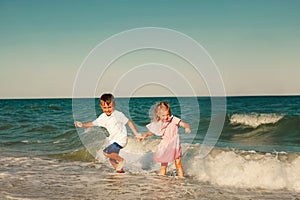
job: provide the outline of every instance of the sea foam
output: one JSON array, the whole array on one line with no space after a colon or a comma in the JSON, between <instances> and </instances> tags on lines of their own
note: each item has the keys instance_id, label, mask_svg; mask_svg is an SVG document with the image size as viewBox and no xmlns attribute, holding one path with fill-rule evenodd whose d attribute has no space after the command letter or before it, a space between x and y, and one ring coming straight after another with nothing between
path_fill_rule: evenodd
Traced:
<instances>
[{"instance_id":1,"label":"sea foam","mask_svg":"<svg viewBox=\"0 0 300 200\"><path fill-rule=\"evenodd\" d=\"M284 189L300 191L300 174L298 173L300 170L300 155L297 153L275 152L271 153L264 153L253 151L245 151L230 149L214 148L205 158L201 157L199 153L201 148L201 144L192 144L182 143L183 153L182 159L184 169L186 175L194 178L202 182L207 182L221 186L226 186L242 188ZM160 164L153 161L153 153L160 139L155 138L150 138L142 142L138 142L135 138L130 137L127 146L121 150L120 155L124 157L127 161L125 167L131 171L137 173L150 173L154 171L159 170ZM174 163L169 163L168 171L175 169Z\"/></svg>"},{"instance_id":2,"label":"sea foam","mask_svg":"<svg viewBox=\"0 0 300 200\"><path fill-rule=\"evenodd\" d=\"M255 128L263 124L273 124L277 122L283 118L284 116L285 115L277 114L263 114L253 113L251 114L235 114L231 115L230 119L229 119L231 124L240 124L248 126Z\"/></svg>"},{"instance_id":3,"label":"sea foam","mask_svg":"<svg viewBox=\"0 0 300 200\"><path fill-rule=\"evenodd\" d=\"M270 153L242 152L231 150L222 150L213 150L208 156L203 159L198 157L190 158L184 158L184 162L187 169L188 174L197 178L198 180L208 182L222 186L229 186L243 188L253 188L276 189L286 189L300 191L300 174L298 173L300 169L300 156L296 154L276 153L272 154Z\"/></svg>"}]
</instances>

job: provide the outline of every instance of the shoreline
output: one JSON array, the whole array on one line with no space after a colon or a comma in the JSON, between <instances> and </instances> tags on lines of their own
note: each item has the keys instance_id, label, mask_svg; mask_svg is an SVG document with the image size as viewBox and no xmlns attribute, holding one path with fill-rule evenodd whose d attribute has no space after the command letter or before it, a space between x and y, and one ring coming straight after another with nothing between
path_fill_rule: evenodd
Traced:
<instances>
[{"instance_id":1,"label":"shoreline","mask_svg":"<svg viewBox=\"0 0 300 200\"><path fill-rule=\"evenodd\" d=\"M1 157L0 190L0 198L3 199L102 199L114 199L118 198L125 199L150 199L173 198L196 199L202 198L211 199L271 199L293 199L300 198L300 193L298 192L285 189L277 190L227 187L214 185L196 180L191 177L187 177L182 179L170 176L159 176L155 173L136 173L128 172L124 174L117 174L108 166L102 163L71 161L66 161L55 159L34 157L29 159L25 157L13 158L5 157Z\"/></svg>"}]
</instances>

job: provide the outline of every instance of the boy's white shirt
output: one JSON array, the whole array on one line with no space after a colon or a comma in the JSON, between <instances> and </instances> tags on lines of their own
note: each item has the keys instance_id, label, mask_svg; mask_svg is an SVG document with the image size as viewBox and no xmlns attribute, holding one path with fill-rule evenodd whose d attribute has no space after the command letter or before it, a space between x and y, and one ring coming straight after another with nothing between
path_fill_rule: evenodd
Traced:
<instances>
[{"instance_id":1,"label":"boy's white shirt","mask_svg":"<svg viewBox=\"0 0 300 200\"><path fill-rule=\"evenodd\" d=\"M108 116L104 113L101 114L97 119L92 122L94 126L101 126L106 128L110 134L108 138L110 144L114 143L115 142L119 144L120 146L125 147L127 143L127 132L126 125L128 121L128 119L122 112L115 110L114 110L112 114Z\"/></svg>"}]
</instances>

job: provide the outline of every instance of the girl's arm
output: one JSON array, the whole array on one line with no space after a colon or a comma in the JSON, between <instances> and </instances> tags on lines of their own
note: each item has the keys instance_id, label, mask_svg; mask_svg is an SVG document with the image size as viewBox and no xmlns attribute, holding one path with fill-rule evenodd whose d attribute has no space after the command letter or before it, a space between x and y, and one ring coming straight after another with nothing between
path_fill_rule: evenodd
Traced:
<instances>
[{"instance_id":1,"label":"girl's arm","mask_svg":"<svg viewBox=\"0 0 300 200\"><path fill-rule=\"evenodd\" d=\"M92 122L83 123L79 121L75 121L75 123L74 121L75 127L79 127L82 128L80 127L84 128L93 127L94 126Z\"/></svg>"},{"instance_id":2,"label":"girl's arm","mask_svg":"<svg viewBox=\"0 0 300 200\"><path fill-rule=\"evenodd\" d=\"M139 139L140 141L145 139L147 137L152 135L153 133L149 131L145 134Z\"/></svg>"},{"instance_id":3,"label":"girl's arm","mask_svg":"<svg viewBox=\"0 0 300 200\"><path fill-rule=\"evenodd\" d=\"M184 122L180 121L179 126L180 126L184 128L185 128L185 132L188 133L192 132L191 131L189 124Z\"/></svg>"}]
</instances>

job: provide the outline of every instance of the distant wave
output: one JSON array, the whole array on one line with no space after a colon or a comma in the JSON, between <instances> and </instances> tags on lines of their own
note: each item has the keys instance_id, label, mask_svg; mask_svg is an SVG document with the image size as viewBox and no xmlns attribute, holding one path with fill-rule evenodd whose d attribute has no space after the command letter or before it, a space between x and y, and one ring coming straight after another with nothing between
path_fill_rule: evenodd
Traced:
<instances>
[{"instance_id":1,"label":"distant wave","mask_svg":"<svg viewBox=\"0 0 300 200\"><path fill-rule=\"evenodd\" d=\"M255 128L261 125L266 124L274 124L283 118L285 116L282 114L264 114L252 113L250 114L232 114L229 118L230 124L239 124Z\"/></svg>"}]
</instances>

